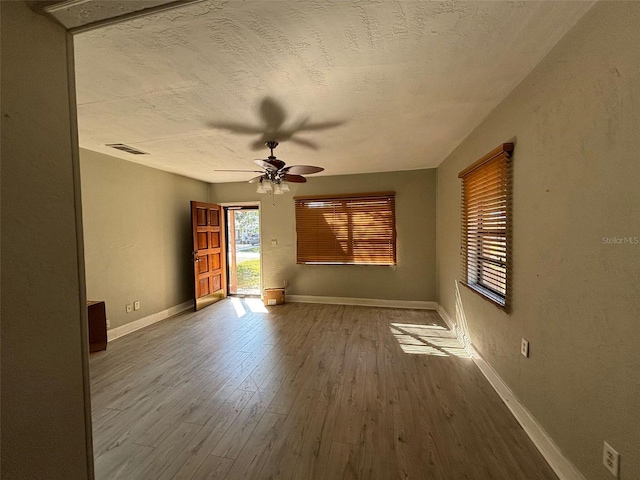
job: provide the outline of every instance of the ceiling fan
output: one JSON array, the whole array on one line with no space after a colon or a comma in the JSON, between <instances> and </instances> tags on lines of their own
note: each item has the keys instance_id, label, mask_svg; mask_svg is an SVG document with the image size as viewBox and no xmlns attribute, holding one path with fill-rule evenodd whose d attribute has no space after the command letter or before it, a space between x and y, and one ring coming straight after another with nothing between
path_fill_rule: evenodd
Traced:
<instances>
[{"instance_id":1,"label":"ceiling fan","mask_svg":"<svg viewBox=\"0 0 640 480\"><path fill-rule=\"evenodd\" d=\"M217 171L240 172L252 172L261 174L249 180L249 183L259 182L257 193L269 193L273 190L274 194L280 194L290 190L286 182L297 183L303 183L307 181L303 175L307 175L317 173L325 169L321 167L304 165L295 165L287 167L285 162L276 158L272 151L278 146L278 141L268 141L264 143L270 150L270 154L267 159L257 159L253 161L264 170L215 170ZM274 185L273 189L270 184Z\"/></svg>"}]
</instances>

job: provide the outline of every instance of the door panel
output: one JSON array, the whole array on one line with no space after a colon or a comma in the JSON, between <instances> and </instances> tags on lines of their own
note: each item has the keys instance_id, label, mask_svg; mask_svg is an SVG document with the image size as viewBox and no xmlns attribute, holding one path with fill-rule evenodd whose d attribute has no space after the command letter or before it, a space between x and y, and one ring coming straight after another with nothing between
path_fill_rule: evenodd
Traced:
<instances>
[{"instance_id":1,"label":"door panel","mask_svg":"<svg viewBox=\"0 0 640 480\"><path fill-rule=\"evenodd\" d=\"M195 294L195 309L199 310L225 297L226 293L226 273L225 250L220 246L225 244L225 231L223 223L222 207L218 205L191 201L191 207L192 211L193 251Z\"/></svg>"}]
</instances>

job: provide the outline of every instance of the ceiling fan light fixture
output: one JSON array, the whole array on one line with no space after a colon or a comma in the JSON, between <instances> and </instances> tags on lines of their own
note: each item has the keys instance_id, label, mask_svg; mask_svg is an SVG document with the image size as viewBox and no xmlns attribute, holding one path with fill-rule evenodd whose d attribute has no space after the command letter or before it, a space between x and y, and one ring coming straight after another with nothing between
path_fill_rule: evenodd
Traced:
<instances>
[{"instance_id":1,"label":"ceiling fan light fixture","mask_svg":"<svg viewBox=\"0 0 640 480\"><path fill-rule=\"evenodd\" d=\"M261 178L257 188L256 193L261 194L266 193L266 190L262 180Z\"/></svg>"},{"instance_id":2,"label":"ceiling fan light fixture","mask_svg":"<svg viewBox=\"0 0 640 480\"><path fill-rule=\"evenodd\" d=\"M263 185L264 193L271 193L273 189L270 181L268 181L261 184Z\"/></svg>"},{"instance_id":3,"label":"ceiling fan light fixture","mask_svg":"<svg viewBox=\"0 0 640 480\"><path fill-rule=\"evenodd\" d=\"M281 189L283 193L286 192L290 192L290 188L288 184L289 183L283 182L280 185Z\"/></svg>"},{"instance_id":4,"label":"ceiling fan light fixture","mask_svg":"<svg viewBox=\"0 0 640 480\"><path fill-rule=\"evenodd\" d=\"M284 192L281 185L279 184L274 184L274 194L279 195L283 194Z\"/></svg>"}]
</instances>

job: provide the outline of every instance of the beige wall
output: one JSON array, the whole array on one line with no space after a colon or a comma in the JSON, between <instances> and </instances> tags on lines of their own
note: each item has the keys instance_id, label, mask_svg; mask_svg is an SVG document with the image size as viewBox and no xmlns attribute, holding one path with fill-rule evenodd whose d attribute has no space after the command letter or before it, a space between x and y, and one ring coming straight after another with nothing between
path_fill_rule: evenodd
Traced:
<instances>
[{"instance_id":1,"label":"beige wall","mask_svg":"<svg viewBox=\"0 0 640 480\"><path fill-rule=\"evenodd\" d=\"M73 53L67 51L67 36L64 30L28 9L24 2L1 2L2 84L2 189L1 193L2 255L1 279L2 351L2 449L1 476L7 479L85 479L92 476L90 421L88 414L88 382L86 378L86 332L83 326L86 319L82 270L80 223L77 198L77 144L74 137L75 117L71 112L67 64Z\"/></svg>"},{"instance_id":2,"label":"beige wall","mask_svg":"<svg viewBox=\"0 0 640 480\"><path fill-rule=\"evenodd\" d=\"M602 465L602 446L605 439L621 453L621 479L640 479L640 305L640 244L605 244L602 237L640 237L640 162L637 145L640 135L640 3L603 2L596 5L513 92L438 168L438 275L439 301L451 316L455 315L454 282L459 278L460 184L457 173L502 142L514 140L513 279L513 314L507 315L461 286L462 299L473 343L562 449L588 479L611 478ZM521 336L530 340L531 355L528 360L518 354Z\"/></svg>"},{"instance_id":3,"label":"beige wall","mask_svg":"<svg viewBox=\"0 0 640 480\"><path fill-rule=\"evenodd\" d=\"M80 152L81 168L87 295L89 299L105 301L111 328L118 327L193 299L193 276L191 252L190 200L208 201L208 184L81 148ZM125 306L136 301L142 302L140 310L126 313Z\"/></svg>"},{"instance_id":4,"label":"beige wall","mask_svg":"<svg viewBox=\"0 0 640 480\"><path fill-rule=\"evenodd\" d=\"M241 183L211 184L211 198L213 202L236 202L261 200L261 219L263 254L263 281L265 287L282 286L285 279L289 282L288 295L304 295L425 301L435 301L435 169L379 174L309 177L307 184L291 185L293 192L275 197L276 205L271 204L272 197L255 193L255 184ZM293 196L300 195L370 192L377 191L396 191L397 267L373 266L296 265L295 214ZM277 246L271 246L271 239L277 239Z\"/></svg>"}]
</instances>

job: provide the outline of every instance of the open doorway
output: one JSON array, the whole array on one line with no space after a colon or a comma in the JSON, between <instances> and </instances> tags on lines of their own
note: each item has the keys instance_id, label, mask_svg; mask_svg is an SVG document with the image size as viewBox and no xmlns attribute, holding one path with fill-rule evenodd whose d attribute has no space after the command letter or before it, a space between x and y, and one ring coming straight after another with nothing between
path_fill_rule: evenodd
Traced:
<instances>
[{"instance_id":1,"label":"open doorway","mask_svg":"<svg viewBox=\"0 0 640 480\"><path fill-rule=\"evenodd\" d=\"M226 207L228 277L228 295L261 295L261 253L260 230L260 217L259 206L230 206Z\"/></svg>"}]
</instances>

